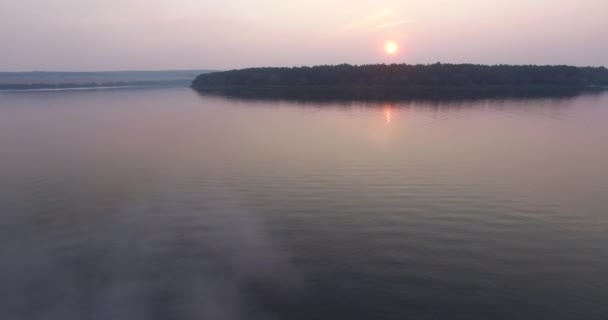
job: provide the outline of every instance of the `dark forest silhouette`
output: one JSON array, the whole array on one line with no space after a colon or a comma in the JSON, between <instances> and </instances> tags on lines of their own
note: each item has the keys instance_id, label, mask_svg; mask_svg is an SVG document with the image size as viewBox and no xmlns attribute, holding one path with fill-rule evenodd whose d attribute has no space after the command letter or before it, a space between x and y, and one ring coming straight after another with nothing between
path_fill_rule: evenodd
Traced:
<instances>
[{"instance_id":1,"label":"dark forest silhouette","mask_svg":"<svg viewBox=\"0 0 608 320\"><path fill-rule=\"evenodd\" d=\"M192 86L195 90L245 97L278 97L282 98L299 97L352 98L393 99L400 98L500 96L560 96L577 94L584 91L602 90L608 86L608 69L601 67L548 66L525 65L521 66L505 65L445 64L438 63L429 65L385 64L355 66L346 64L308 67L280 68L252 68L202 74L193 81Z\"/></svg>"},{"instance_id":2,"label":"dark forest silhouette","mask_svg":"<svg viewBox=\"0 0 608 320\"><path fill-rule=\"evenodd\" d=\"M354 66L349 64L306 67L282 68L252 68L211 73L201 75L192 83L195 88L210 85L245 85L249 86L274 85L388 85L410 86L414 85L427 86L529 86L575 86L608 85L608 69L601 67L546 66L525 65L521 66L506 65L444 64L438 63L429 65L386 64Z\"/></svg>"}]
</instances>

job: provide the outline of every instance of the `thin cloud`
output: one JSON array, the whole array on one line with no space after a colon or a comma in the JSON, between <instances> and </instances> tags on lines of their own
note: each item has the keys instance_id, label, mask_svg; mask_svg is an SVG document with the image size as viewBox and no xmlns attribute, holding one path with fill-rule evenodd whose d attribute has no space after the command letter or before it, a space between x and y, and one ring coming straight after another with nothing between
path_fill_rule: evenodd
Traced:
<instances>
[{"instance_id":1,"label":"thin cloud","mask_svg":"<svg viewBox=\"0 0 608 320\"><path fill-rule=\"evenodd\" d=\"M394 9L393 11L392 7L386 7L379 12L375 14L370 15L367 19L369 19L371 20L385 17L390 16L394 14Z\"/></svg>"},{"instance_id":2,"label":"thin cloud","mask_svg":"<svg viewBox=\"0 0 608 320\"><path fill-rule=\"evenodd\" d=\"M349 32L357 31L362 32L360 31L366 32L375 31L409 23L409 20L403 19L399 19L392 7L386 7L379 11L372 14L339 27L335 33L342 34Z\"/></svg>"},{"instance_id":3,"label":"thin cloud","mask_svg":"<svg viewBox=\"0 0 608 320\"><path fill-rule=\"evenodd\" d=\"M400 20L388 22L378 25L374 27L374 30L378 30L388 28L405 24L409 23L409 20L408 20L402 19L404 20Z\"/></svg>"}]
</instances>

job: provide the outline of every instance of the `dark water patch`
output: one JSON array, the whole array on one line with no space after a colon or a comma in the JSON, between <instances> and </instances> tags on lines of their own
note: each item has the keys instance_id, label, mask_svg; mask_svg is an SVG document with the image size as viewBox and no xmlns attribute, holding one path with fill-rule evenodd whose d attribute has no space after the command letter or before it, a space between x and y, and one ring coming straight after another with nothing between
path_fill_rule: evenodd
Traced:
<instances>
[{"instance_id":1,"label":"dark water patch","mask_svg":"<svg viewBox=\"0 0 608 320\"><path fill-rule=\"evenodd\" d=\"M204 95L219 96L235 99L267 101L286 101L322 103L361 101L406 101L467 102L486 99L523 99L546 98L572 98L584 94L601 94L606 89L599 87L563 86L491 86L455 87L409 86L405 87L399 86L247 86L206 86L196 87L197 91Z\"/></svg>"}]
</instances>

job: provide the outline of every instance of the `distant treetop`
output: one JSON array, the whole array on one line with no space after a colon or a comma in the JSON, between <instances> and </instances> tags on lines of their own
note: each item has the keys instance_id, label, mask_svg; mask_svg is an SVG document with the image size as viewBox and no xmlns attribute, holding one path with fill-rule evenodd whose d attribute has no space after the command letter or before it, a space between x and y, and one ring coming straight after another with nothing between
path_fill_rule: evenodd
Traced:
<instances>
[{"instance_id":1,"label":"distant treetop","mask_svg":"<svg viewBox=\"0 0 608 320\"><path fill-rule=\"evenodd\" d=\"M436 63L428 65L415 65L401 64L351 65L345 64L308 67L279 68L275 67L259 68L252 68L202 74L193 81L192 88L203 89L207 87L238 86L377 86L404 87L472 87L495 86L521 87L532 86L590 87L597 86L608 86L608 70L604 67L545 66L527 65L497 65L451 64Z\"/></svg>"}]
</instances>

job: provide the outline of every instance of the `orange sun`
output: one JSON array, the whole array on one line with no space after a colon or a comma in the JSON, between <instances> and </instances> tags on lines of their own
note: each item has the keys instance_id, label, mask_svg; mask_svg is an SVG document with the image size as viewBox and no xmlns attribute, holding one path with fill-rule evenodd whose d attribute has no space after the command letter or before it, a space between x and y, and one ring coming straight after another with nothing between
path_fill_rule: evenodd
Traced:
<instances>
[{"instance_id":1,"label":"orange sun","mask_svg":"<svg viewBox=\"0 0 608 320\"><path fill-rule=\"evenodd\" d=\"M393 41L387 41L385 44L384 49L387 54L391 55L396 54L399 48L397 43Z\"/></svg>"}]
</instances>

